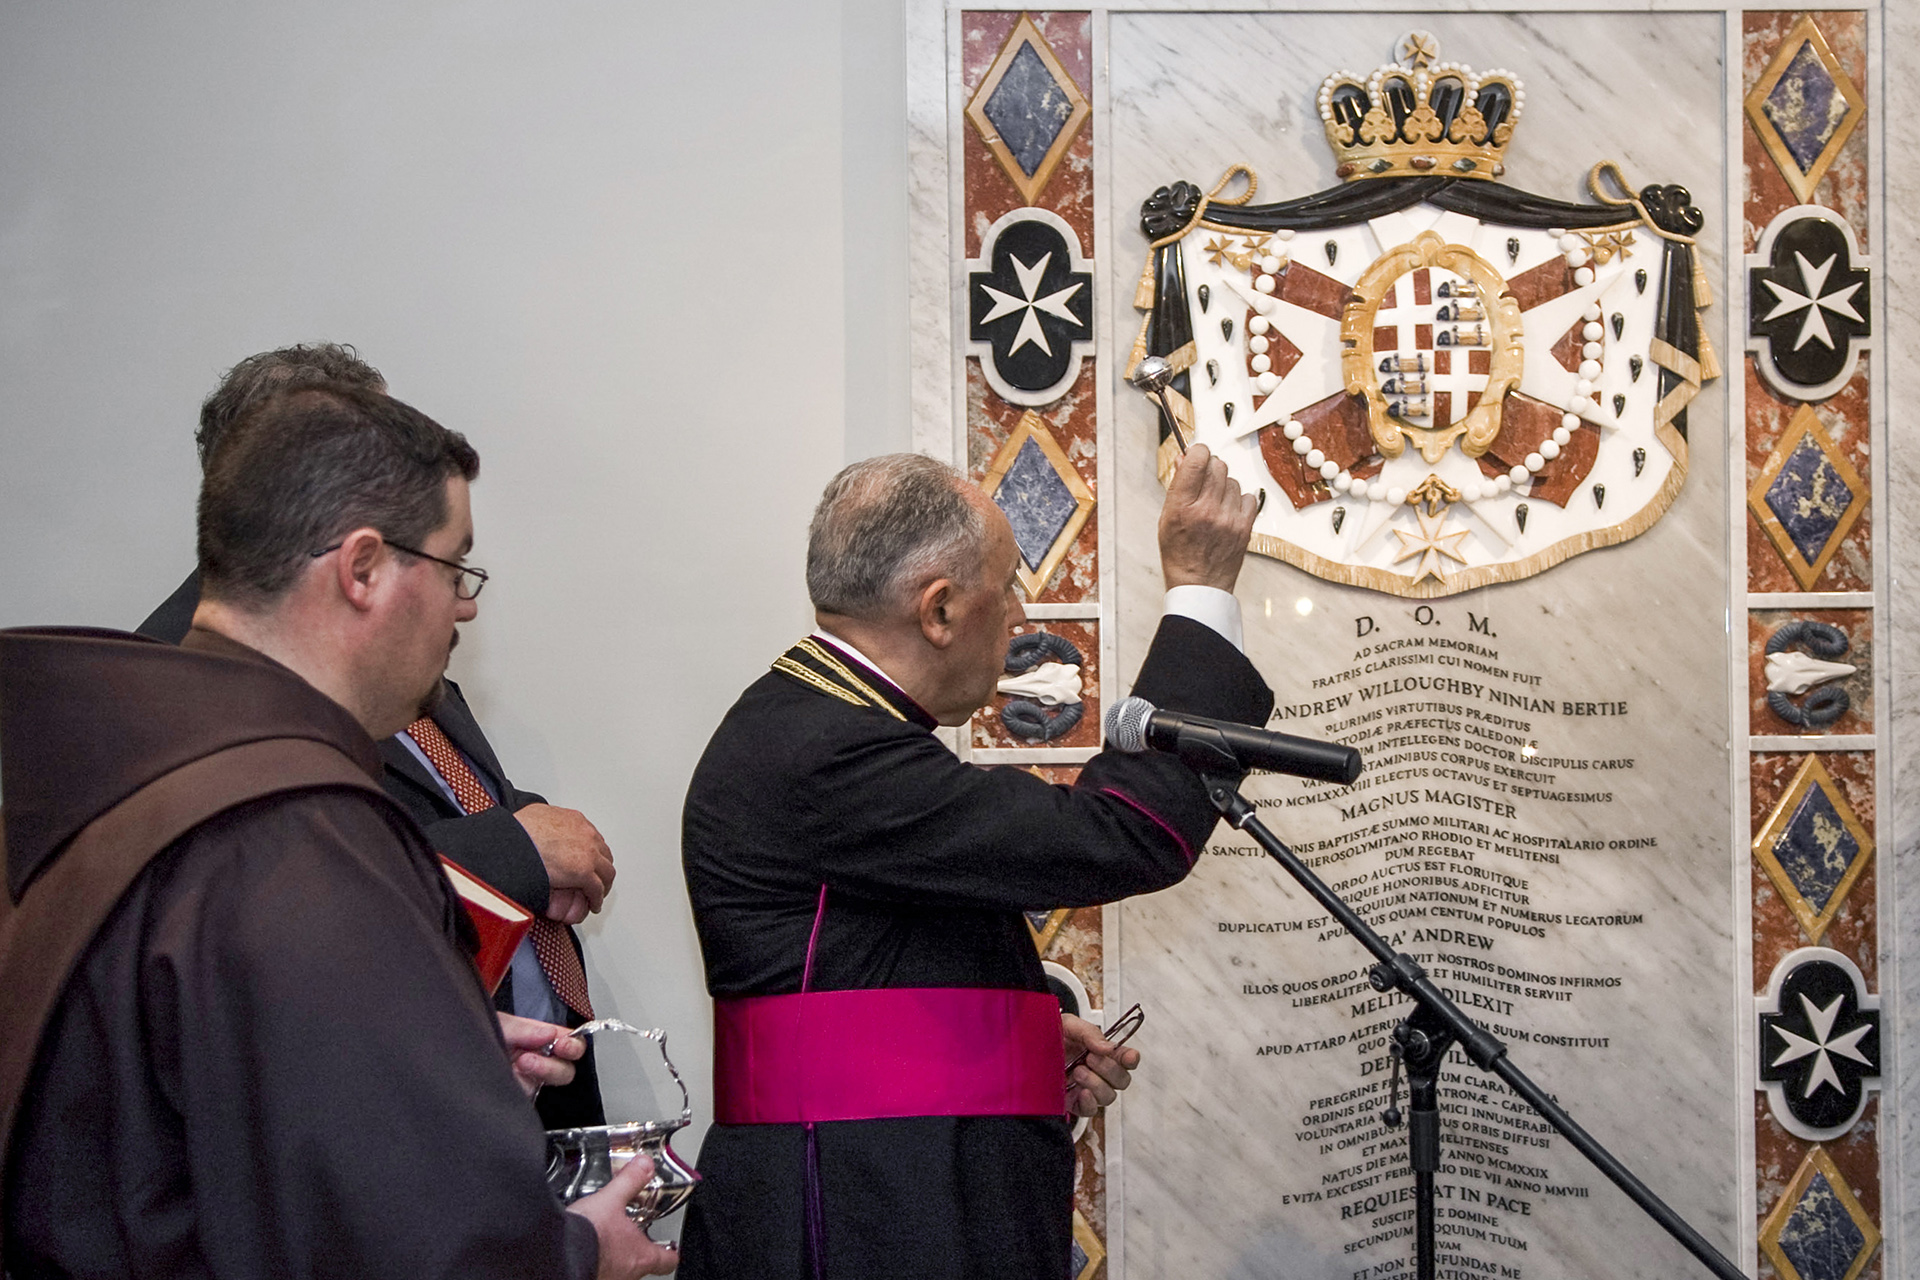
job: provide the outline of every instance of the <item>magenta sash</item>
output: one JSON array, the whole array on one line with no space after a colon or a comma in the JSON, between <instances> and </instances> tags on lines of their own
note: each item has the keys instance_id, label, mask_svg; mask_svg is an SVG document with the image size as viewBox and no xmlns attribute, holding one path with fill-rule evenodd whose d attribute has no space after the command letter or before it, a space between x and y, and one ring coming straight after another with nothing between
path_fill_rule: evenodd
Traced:
<instances>
[{"instance_id":1,"label":"magenta sash","mask_svg":"<svg viewBox=\"0 0 1920 1280\"><path fill-rule=\"evenodd\" d=\"M722 1124L802 1123L921 1116L1025 1115L1058 1116L1065 1114L1065 1082L1060 1007L1052 994L1013 990L964 988L910 988L831 991L715 1000L715 1119Z\"/></svg>"}]
</instances>

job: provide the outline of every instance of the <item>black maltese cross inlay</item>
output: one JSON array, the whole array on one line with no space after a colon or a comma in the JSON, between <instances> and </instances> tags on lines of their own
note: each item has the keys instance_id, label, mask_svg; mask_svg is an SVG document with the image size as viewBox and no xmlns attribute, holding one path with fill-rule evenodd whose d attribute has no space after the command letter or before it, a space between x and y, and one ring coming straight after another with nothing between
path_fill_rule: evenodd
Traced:
<instances>
[{"instance_id":1,"label":"black maltese cross inlay","mask_svg":"<svg viewBox=\"0 0 1920 1280\"><path fill-rule=\"evenodd\" d=\"M1831 211L1803 206L1781 215L1763 234L1759 254L1749 259L1749 347L1758 353L1760 371L1774 389L1797 399L1819 399L1836 392L1854 370L1858 345L1871 336L1870 269L1858 252L1851 229Z\"/></svg>"},{"instance_id":2,"label":"black maltese cross inlay","mask_svg":"<svg viewBox=\"0 0 1920 1280\"><path fill-rule=\"evenodd\" d=\"M1880 1073L1880 1015L1877 998L1867 995L1859 972L1839 953L1824 949L1805 949L1783 960L1784 976L1777 976L1777 998L1762 998L1759 1019L1759 1076L1783 1125L1800 1136L1826 1140L1851 1126L1863 1109L1868 1084L1878 1085Z\"/></svg>"},{"instance_id":3,"label":"black maltese cross inlay","mask_svg":"<svg viewBox=\"0 0 1920 1280\"><path fill-rule=\"evenodd\" d=\"M993 388L1015 404L1048 404L1070 389L1082 358L1092 343L1092 266L1079 258L1076 235L1063 221L1041 209L1022 209L996 223L982 244L982 257L969 265L969 342Z\"/></svg>"}]
</instances>

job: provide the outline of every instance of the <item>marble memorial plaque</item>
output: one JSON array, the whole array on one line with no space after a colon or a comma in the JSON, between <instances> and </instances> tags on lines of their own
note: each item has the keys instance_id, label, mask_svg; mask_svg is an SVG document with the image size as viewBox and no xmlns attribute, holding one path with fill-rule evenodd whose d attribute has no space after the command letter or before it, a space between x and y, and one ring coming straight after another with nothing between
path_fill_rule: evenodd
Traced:
<instances>
[{"instance_id":1,"label":"marble memorial plaque","mask_svg":"<svg viewBox=\"0 0 1920 1280\"><path fill-rule=\"evenodd\" d=\"M1261 775L1246 786L1267 823L1364 916L1508 1046L1512 1060L1721 1249L1735 1252L1739 1118L1752 1099L1736 1072L1743 980L1733 928L1745 867L1730 847L1727 432L1725 391L1711 382L1691 406L1690 467L1669 512L1636 539L1577 556L1529 578L1424 601L1324 580L1273 559L1250 555L1239 585L1250 654L1277 690L1275 729L1359 746L1368 767L1351 790ZM1144 1003L1146 1067L1124 1103L1123 1200L1115 1225L1129 1275L1379 1277L1412 1274L1413 1208L1404 1129L1385 1130L1389 1032L1408 1006L1368 987L1366 953L1247 839L1222 826L1184 886L1122 905L1109 978L1110 1003ZM1234 162L1259 171L1263 202L1336 186L1313 98L1334 69L1374 67L1411 28L1433 31L1451 59L1508 70L1527 84L1526 116L1506 153L1506 183L1558 200L1584 200L1589 166L1614 159L1637 181L1685 184L1706 217L1699 255L1722 300L1727 231L1720 14L1381 15L1114 14L1110 21L1110 218L1124 249L1105 255L1111 332L1138 329L1130 304L1147 243L1136 227L1141 199L1182 178L1206 189ZM1508 1277L1688 1275L1699 1266L1505 1087L1454 1056L1442 1077L1441 1274ZM1153 522L1160 504L1154 411L1123 384L1115 389L1120 666L1136 668L1161 607ZM1707 311L1707 334L1725 352L1725 314Z\"/></svg>"}]
</instances>

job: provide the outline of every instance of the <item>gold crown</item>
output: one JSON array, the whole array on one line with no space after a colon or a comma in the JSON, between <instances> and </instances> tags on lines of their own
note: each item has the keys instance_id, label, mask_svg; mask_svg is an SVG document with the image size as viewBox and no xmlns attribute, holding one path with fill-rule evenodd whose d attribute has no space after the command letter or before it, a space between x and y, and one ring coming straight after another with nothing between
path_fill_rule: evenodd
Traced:
<instances>
[{"instance_id":1,"label":"gold crown","mask_svg":"<svg viewBox=\"0 0 1920 1280\"><path fill-rule=\"evenodd\" d=\"M1344 180L1410 176L1444 176L1492 179L1504 174L1503 154L1524 105L1524 91L1519 81L1504 70L1478 74L1463 64L1438 61L1438 42L1429 32L1412 32L1400 42L1400 61L1381 64L1365 82L1351 72L1339 72L1324 80L1318 93L1318 109L1337 162L1336 175Z\"/></svg>"}]
</instances>

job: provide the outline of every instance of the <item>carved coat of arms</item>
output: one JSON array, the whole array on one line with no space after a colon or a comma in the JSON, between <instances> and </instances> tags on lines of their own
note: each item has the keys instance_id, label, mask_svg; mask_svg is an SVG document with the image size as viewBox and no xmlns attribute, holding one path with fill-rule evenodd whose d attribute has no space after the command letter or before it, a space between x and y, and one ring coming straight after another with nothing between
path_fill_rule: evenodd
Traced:
<instances>
[{"instance_id":1,"label":"carved coat of arms","mask_svg":"<svg viewBox=\"0 0 1920 1280\"><path fill-rule=\"evenodd\" d=\"M1412 597L1434 597L1533 575L1581 552L1621 542L1646 530L1672 505L1687 472L1686 405L1720 370L1696 314L1711 301L1693 247L1703 221L1684 187L1652 185L1634 193L1611 162L1589 173L1590 204L1555 201L1503 184L1503 154L1525 105L1517 78L1440 60L1433 37L1415 32L1401 44L1401 58L1362 78L1341 72L1322 83L1316 103L1344 185L1283 203L1253 205L1254 174L1237 165L1208 193L1185 181L1159 188L1142 206L1141 225L1152 246L1134 302L1146 314L1128 371L1155 355L1173 367L1162 419L1161 474L1170 474L1181 440L1199 439L1227 460L1244 486L1266 491L1253 548L1328 579Z\"/></svg>"}]
</instances>

